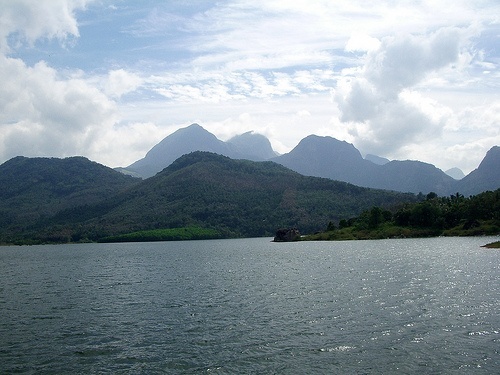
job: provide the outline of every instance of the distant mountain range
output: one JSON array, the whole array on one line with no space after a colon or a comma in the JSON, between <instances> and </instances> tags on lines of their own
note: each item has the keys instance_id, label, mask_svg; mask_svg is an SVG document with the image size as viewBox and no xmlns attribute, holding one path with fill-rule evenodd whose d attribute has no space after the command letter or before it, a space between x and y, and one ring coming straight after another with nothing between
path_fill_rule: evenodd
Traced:
<instances>
[{"instance_id":1,"label":"distant mountain range","mask_svg":"<svg viewBox=\"0 0 500 375\"><path fill-rule=\"evenodd\" d=\"M80 157L63 159L18 157L0 165L0 243L37 243L95 241L111 236L142 230L152 230L162 228L182 228L194 226L215 230L222 237L273 236L278 227L297 227L306 234L324 229L329 222L350 218L373 206L388 207L417 200L416 195L364 188L328 179L304 176L274 162L257 162L234 159L208 152L193 152L177 159L161 172L150 178L143 180L124 175L112 169Z\"/></svg>"},{"instance_id":2,"label":"distant mountain range","mask_svg":"<svg viewBox=\"0 0 500 375\"><path fill-rule=\"evenodd\" d=\"M125 168L118 168L119 171L135 176L145 178L151 177L172 163L176 159L185 154L195 151L207 151L226 156L235 159L245 159L255 161L262 161L271 159L277 155L273 150L270 142L265 136L249 132L234 137L226 142L217 139L216 136L206 130L198 124L193 124L185 128L180 129L165 138L148 152L144 158L137 161Z\"/></svg>"},{"instance_id":3,"label":"distant mountain range","mask_svg":"<svg viewBox=\"0 0 500 375\"><path fill-rule=\"evenodd\" d=\"M322 177L351 183L359 186L405 192L422 193L434 192L440 195L454 194L458 192L467 196L477 194L486 190L494 190L500 187L500 152L498 146L493 147L487 154L477 169L466 176L458 180L463 173L456 168L446 173L431 164L415 161L393 161L374 155L367 155L365 159L352 144L329 137L311 135L305 138L289 153L279 156L274 152L268 139L262 135L249 132L223 142L196 123L177 131L164 139L147 153L145 157L125 168L118 168L122 172L144 178L148 178L159 172L181 156L193 151L209 151L236 159L246 159L255 161L272 160L306 176Z\"/></svg>"}]
</instances>

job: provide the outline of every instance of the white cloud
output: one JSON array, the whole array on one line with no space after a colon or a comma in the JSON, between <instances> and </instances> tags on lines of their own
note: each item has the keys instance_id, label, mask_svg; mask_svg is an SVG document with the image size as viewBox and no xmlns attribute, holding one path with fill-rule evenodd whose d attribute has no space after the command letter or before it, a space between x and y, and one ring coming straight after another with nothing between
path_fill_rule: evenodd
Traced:
<instances>
[{"instance_id":1,"label":"white cloud","mask_svg":"<svg viewBox=\"0 0 500 375\"><path fill-rule=\"evenodd\" d=\"M93 155L97 161L101 156L91 152L100 139L101 135L117 121L116 104L107 96L81 71L70 71L62 74L42 60L29 67L20 59L6 56L25 44L32 47L40 39L56 39L63 44L71 37L79 37L79 32L75 12L83 9L91 1L83 0L51 0L41 1L18 0L1 2L0 7L0 86L0 158L6 160L17 155L34 156L52 156ZM107 84L111 95L118 96L134 88L138 84L137 77L120 70L110 72Z\"/></svg>"},{"instance_id":2,"label":"white cloud","mask_svg":"<svg viewBox=\"0 0 500 375\"><path fill-rule=\"evenodd\" d=\"M42 61L30 68L20 60L0 56L0 78L2 82L0 89L0 127L2 131L0 135L2 147L0 151L3 159L19 155L35 156L44 155L69 155L86 153L100 128L111 125L116 120L114 103L98 90L81 79L59 79L57 72Z\"/></svg>"},{"instance_id":3,"label":"white cloud","mask_svg":"<svg viewBox=\"0 0 500 375\"><path fill-rule=\"evenodd\" d=\"M136 74L128 72L123 69L118 69L116 70L111 70L108 74L105 85L105 92L112 97L119 97L123 95L133 91L139 87L142 83L143 79Z\"/></svg>"},{"instance_id":4,"label":"white cloud","mask_svg":"<svg viewBox=\"0 0 500 375\"><path fill-rule=\"evenodd\" d=\"M129 165L145 156L146 152L163 139L169 132L165 129L152 122L132 122L122 124L118 123L100 129L99 136L94 138L88 150L88 155L91 159L112 167L124 167Z\"/></svg>"},{"instance_id":5,"label":"white cloud","mask_svg":"<svg viewBox=\"0 0 500 375\"><path fill-rule=\"evenodd\" d=\"M410 143L423 141L424 138L439 136L443 123L437 107L430 105L429 101L422 100L418 95L412 95L410 89L423 80L429 73L434 72L458 60L460 51L461 33L459 29L451 28L442 28L429 36L423 35L417 36L411 35L383 38L378 49L368 53L366 62L361 74L345 79L338 89L336 98L342 114L341 120L350 123L350 132L366 152L373 153L397 154L398 150Z\"/></svg>"},{"instance_id":6,"label":"white cloud","mask_svg":"<svg viewBox=\"0 0 500 375\"><path fill-rule=\"evenodd\" d=\"M376 38L374 38L364 34L355 34L350 37L344 49L349 52L365 52L377 50L380 46L380 41Z\"/></svg>"},{"instance_id":7,"label":"white cloud","mask_svg":"<svg viewBox=\"0 0 500 375\"><path fill-rule=\"evenodd\" d=\"M454 160L441 150L471 151L471 158L457 157L463 169L477 167L480 147L485 151L498 141L498 56L497 49L499 4L494 1L471 2L466 0L402 2L342 0L292 1L238 0L213 3L160 2L143 5L130 0L119 1L101 20L85 19L107 31L98 37L109 38L110 51L88 49L93 40L79 38L96 37L86 29L79 30L77 17L97 14L101 10L109 11L110 6L97 1L88 13L78 13L92 2L83 0L0 1L0 80L0 156L3 161L14 154L59 156L81 154L111 165L124 165L141 157L160 139L180 127L196 121L223 139L251 130L268 136L278 152L288 151L308 134L329 135L354 143L363 152L379 153L383 156L420 159L436 157L428 161L444 166ZM69 57L57 68L57 60L39 61L46 39L59 42ZM101 65L90 71L73 56L99 60ZM113 23L118 13L123 15L121 27ZM116 32L107 34L109 24ZM21 60L27 50L30 59Z\"/></svg>"},{"instance_id":8,"label":"white cloud","mask_svg":"<svg viewBox=\"0 0 500 375\"><path fill-rule=\"evenodd\" d=\"M0 51L5 52L9 51L8 39L11 35L15 35L13 41L17 44L26 42L32 46L38 38L45 38L49 39L56 38L62 41L66 40L69 36L77 37L79 34L77 21L75 15L75 11L84 9L87 4L91 2L90 0L39 0L35 1L27 0L0 1Z\"/></svg>"},{"instance_id":9,"label":"white cloud","mask_svg":"<svg viewBox=\"0 0 500 375\"><path fill-rule=\"evenodd\" d=\"M380 48L369 55L365 70L365 76L384 96L393 97L403 89L414 85L419 82L430 72L435 71L457 60L459 56L460 30L453 28L441 28L430 36L424 35L419 36L387 37L383 39Z\"/></svg>"}]
</instances>

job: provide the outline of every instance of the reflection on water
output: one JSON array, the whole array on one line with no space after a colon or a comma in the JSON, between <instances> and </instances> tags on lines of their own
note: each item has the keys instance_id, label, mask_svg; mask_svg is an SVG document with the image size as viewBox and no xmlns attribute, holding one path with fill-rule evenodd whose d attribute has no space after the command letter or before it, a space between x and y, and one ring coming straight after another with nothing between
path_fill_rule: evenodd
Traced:
<instances>
[{"instance_id":1,"label":"reflection on water","mask_svg":"<svg viewBox=\"0 0 500 375\"><path fill-rule=\"evenodd\" d=\"M428 239L339 242L272 243L267 239L120 244L96 244L0 248L0 373L121 373L196 373L209 371L219 373L492 373L499 369L500 309L499 254L498 250L479 248L492 238L438 238Z\"/></svg>"}]
</instances>

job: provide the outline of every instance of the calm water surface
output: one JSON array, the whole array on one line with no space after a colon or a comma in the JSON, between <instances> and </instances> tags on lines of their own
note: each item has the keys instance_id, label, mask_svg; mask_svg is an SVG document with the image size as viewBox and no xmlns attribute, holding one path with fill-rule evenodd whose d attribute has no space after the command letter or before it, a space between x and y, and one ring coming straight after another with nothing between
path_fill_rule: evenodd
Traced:
<instances>
[{"instance_id":1,"label":"calm water surface","mask_svg":"<svg viewBox=\"0 0 500 375\"><path fill-rule=\"evenodd\" d=\"M190 373L367 374L389 373L458 374L491 374L500 372L500 251L479 247L498 238L437 238L427 239L338 242L272 243L267 239L115 244L98 244L16 247L0 247L0 373L56 374L121 373Z\"/></svg>"}]
</instances>

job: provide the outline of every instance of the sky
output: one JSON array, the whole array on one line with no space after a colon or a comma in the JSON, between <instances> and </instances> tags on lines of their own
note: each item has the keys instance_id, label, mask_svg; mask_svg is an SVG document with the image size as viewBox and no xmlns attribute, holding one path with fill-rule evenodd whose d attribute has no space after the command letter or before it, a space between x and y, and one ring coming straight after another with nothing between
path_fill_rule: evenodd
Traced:
<instances>
[{"instance_id":1,"label":"sky","mask_svg":"<svg viewBox=\"0 0 500 375\"><path fill-rule=\"evenodd\" d=\"M363 155L373 154L391 159L425 161L445 170L456 166L467 173L477 167L489 149L500 144L500 1L420 0L405 1L307 0L167 1L145 0L0 0L0 164L17 155L59 157L80 155L111 167L126 166L141 158L158 142L178 129L196 122L222 140L250 131L265 135L278 153L287 153L308 135L330 136L353 144Z\"/></svg>"}]
</instances>

